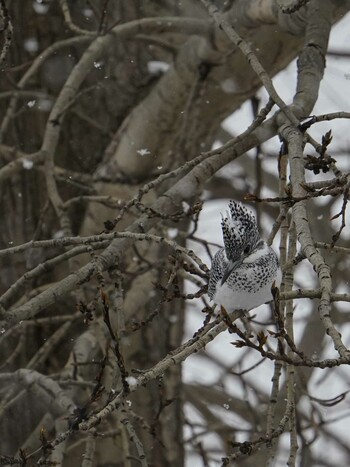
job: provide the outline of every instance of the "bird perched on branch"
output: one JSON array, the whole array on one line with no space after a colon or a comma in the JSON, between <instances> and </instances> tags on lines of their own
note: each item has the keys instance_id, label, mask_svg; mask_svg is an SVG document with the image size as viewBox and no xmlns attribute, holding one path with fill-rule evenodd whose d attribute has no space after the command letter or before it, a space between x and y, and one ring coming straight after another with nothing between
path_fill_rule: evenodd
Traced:
<instances>
[{"instance_id":1,"label":"bird perched on branch","mask_svg":"<svg viewBox=\"0 0 350 467\"><path fill-rule=\"evenodd\" d=\"M228 312L236 310L250 310L273 299L271 289L277 277L279 270L279 265L277 256L273 249L264 242L260 236L254 214L240 203L229 201L229 209L221 223L222 227L224 246L215 254L209 276L208 295L216 304L223 307Z\"/></svg>"}]
</instances>

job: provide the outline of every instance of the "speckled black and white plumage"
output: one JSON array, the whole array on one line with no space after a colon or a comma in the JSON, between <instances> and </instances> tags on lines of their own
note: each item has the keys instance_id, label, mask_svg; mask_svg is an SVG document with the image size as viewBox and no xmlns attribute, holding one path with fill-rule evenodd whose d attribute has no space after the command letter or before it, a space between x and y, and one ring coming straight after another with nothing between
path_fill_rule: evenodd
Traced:
<instances>
[{"instance_id":1,"label":"speckled black and white plumage","mask_svg":"<svg viewBox=\"0 0 350 467\"><path fill-rule=\"evenodd\" d=\"M276 253L261 239L254 215L240 203L230 201L229 208L221 223L224 243L224 247L216 253L213 260L209 278L208 295L215 303L229 311L241 309L250 310L268 301L272 300L271 287L277 278L279 267Z\"/></svg>"}]
</instances>

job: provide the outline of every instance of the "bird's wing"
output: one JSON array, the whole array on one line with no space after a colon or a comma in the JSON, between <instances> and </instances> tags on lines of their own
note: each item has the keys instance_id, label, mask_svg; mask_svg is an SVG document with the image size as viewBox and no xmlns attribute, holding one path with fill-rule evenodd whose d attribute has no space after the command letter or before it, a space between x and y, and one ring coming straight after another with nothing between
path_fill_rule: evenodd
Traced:
<instances>
[{"instance_id":1,"label":"bird's wing","mask_svg":"<svg viewBox=\"0 0 350 467\"><path fill-rule=\"evenodd\" d=\"M217 282L221 280L227 267L228 262L225 254L225 250L223 249L218 250L214 257L212 262L212 266L209 274L208 295L212 299L214 295L216 290L216 286Z\"/></svg>"}]
</instances>

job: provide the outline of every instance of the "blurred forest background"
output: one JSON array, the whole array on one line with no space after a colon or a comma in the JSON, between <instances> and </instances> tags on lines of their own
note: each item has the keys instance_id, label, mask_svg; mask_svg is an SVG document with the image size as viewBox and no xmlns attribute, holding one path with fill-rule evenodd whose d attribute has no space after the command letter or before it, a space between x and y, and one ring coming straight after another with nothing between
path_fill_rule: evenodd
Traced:
<instances>
[{"instance_id":1,"label":"blurred forest background","mask_svg":"<svg viewBox=\"0 0 350 467\"><path fill-rule=\"evenodd\" d=\"M0 0L0 213L0 367L0 465L44 465L116 467L153 466L161 467L237 465L244 466L345 466L350 464L350 445L345 435L350 416L348 399L350 351L349 312L349 232L346 227L349 192L349 64L349 0L27 0ZM240 200L254 209L264 238L278 250L283 276L276 302L247 313L235 312L225 322L206 295L211 258L221 243L220 211L225 212L228 199ZM341 47L328 47L330 34L339 27L345 43ZM321 85L327 63L330 88ZM289 71L271 81L281 70Z\"/></svg>"}]
</instances>

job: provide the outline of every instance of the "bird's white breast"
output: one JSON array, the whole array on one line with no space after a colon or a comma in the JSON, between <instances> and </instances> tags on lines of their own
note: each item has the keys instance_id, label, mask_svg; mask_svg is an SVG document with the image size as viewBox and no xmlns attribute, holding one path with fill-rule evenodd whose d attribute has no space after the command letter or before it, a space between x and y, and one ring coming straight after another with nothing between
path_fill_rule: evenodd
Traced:
<instances>
[{"instance_id":1,"label":"bird's white breast","mask_svg":"<svg viewBox=\"0 0 350 467\"><path fill-rule=\"evenodd\" d=\"M231 311L239 309L250 310L272 300L271 286L276 279L278 271L274 265L274 273L260 260L268 258L274 259L271 249L265 242L261 247L255 250L248 256L244 258L241 264L237 268L232 270L229 278L222 284L220 280L216 283L215 293L213 297L214 302L220 306L222 305L227 311Z\"/></svg>"},{"instance_id":2,"label":"bird's white breast","mask_svg":"<svg viewBox=\"0 0 350 467\"><path fill-rule=\"evenodd\" d=\"M239 291L238 290L234 291L229 287L227 281L222 286L219 282L217 285L215 294L213 298L214 301L217 305L222 306L229 312L240 309L245 310L250 310L259 306L264 303L271 301L273 299L271 291L271 284L269 283L255 292Z\"/></svg>"}]
</instances>

